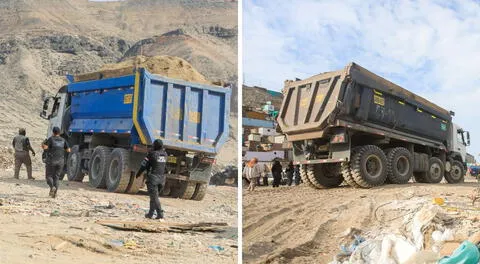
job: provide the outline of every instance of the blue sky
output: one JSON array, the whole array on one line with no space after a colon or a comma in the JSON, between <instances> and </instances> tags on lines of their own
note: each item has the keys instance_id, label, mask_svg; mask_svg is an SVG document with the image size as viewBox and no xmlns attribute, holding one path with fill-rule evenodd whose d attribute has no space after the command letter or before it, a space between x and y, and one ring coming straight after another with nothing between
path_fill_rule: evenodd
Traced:
<instances>
[{"instance_id":1,"label":"blue sky","mask_svg":"<svg viewBox=\"0 0 480 264\"><path fill-rule=\"evenodd\" d=\"M461 0L451 1L447 4L443 1L421 1L301 0L291 1L243 0L243 63L245 84L261 86L273 90L281 90L285 79L304 78L322 72L340 69L352 61L414 92L455 113L454 121L471 132L472 145L468 150L480 160L480 112L475 108L480 105L480 3L473 1Z\"/></svg>"}]
</instances>

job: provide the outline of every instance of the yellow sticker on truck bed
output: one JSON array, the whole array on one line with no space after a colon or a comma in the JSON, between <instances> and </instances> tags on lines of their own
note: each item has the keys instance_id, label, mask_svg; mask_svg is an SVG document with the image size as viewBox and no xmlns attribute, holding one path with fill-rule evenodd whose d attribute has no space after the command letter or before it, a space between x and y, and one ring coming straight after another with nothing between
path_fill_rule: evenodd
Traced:
<instances>
[{"instance_id":1,"label":"yellow sticker on truck bed","mask_svg":"<svg viewBox=\"0 0 480 264\"><path fill-rule=\"evenodd\" d=\"M167 158L167 162L170 163L176 163L176 157L174 156L168 156Z\"/></svg>"},{"instance_id":2,"label":"yellow sticker on truck bed","mask_svg":"<svg viewBox=\"0 0 480 264\"><path fill-rule=\"evenodd\" d=\"M374 94L374 103L379 105L384 106L385 104L385 99L383 97L376 94Z\"/></svg>"},{"instance_id":3,"label":"yellow sticker on truck bed","mask_svg":"<svg viewBox=\"0 0 480 264\"><path fill-rule=\"evenodd\" d=\"M133 94L125 94L124 96L123 103L126 104L132 104L133 100Z\"/></svg>"}]
</instances>

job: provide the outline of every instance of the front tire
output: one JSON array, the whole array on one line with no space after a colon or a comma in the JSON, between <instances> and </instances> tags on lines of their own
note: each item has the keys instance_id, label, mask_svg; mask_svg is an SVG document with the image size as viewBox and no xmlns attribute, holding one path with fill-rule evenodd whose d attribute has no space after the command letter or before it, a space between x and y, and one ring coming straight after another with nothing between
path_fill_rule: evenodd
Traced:
<instances>
[{"instance_id":1,"label":"front tire","mask_svg":"<svg viewBox=\"0 0 480 264\"><path fill-rule=\"evenodd\" d=\"M76 145L71 148L71 152L68 155L67 162L66 167L67 165L67 177L69 181L71 181L82 182L85 176L86 175L82 172L82 168L81 164L82 164L81 154L79 150L79 147L80 146Z\"/></svg>"},{"instance_id":2,"label":"front tire","mask_svg":"<svg viewBox=\"0 0 480 264\"><path fill-rule=\"evenodd\" d=\"M463 165L460 161L454 160L452 163L450 171L445 173L445 178L447 182L452 184L455 183L459 183L464 182L465 173Z\"/></svg>"},{"instance_id":3,"label":"front tire","mask_svg":"<svg viewBox=\"0 0 480 264\"><path fill-rule=\"evenodd\" d=\"M429 160L429 168L426 174L425 175L425 179L427 183L440 183L444 176L444 174L445 168L443 163L439 158L435 157L431 157Z\"/></svg>"}]
</instances>

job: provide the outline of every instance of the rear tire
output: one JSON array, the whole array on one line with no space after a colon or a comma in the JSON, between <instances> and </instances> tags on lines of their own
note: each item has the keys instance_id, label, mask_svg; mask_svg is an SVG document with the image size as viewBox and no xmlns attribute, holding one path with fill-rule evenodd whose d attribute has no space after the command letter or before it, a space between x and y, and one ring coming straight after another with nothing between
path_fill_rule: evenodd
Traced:
<instances>
[{"instance_id":1,"label":"rear tire","mask_svg":"<svg viewBox=\"0 0 480 264\"><path fill-rule=\"evenodd\" d=\"M445 173L445 178L447 182L452 184L455 183L459 183L464 182L465 172L464 173L464 168L462 163L456 160L455 159L452 163L450 171Z\"/></svg>"},{"instance_id":2,"label":"rear tire","mask_svg":"<svg viewBox=\"0 0 480 264\"><path fill-rule=\"evenodd\" d=\"M444 176L444 165L442 161L438 158L432 156L429 160L429 169L425 175L425 179L427 183L440 183Z\"/></svg>"},{"instance_id":3,"label":"rear tire","mask_svg":"<svg viewBox=\"0 0 480 264\"><path fill-rule=\"evenodd\" d=\"M116 148L112 151L111 156L110 163L108 167L106 181L107 190L110 192L117 192L124 193L129 185L130 179L132 175L130 168L130 155L129 151L121 148Z\"/></svg>"},{"instance_id":4,"label":"rear tire","mask_svg":"<svg viewBox=\"0 0 480 264\"><path fill-rule=\"evenodd\" d=\"M196 183L187 181L179 181L179 182L176 186L175 185L171 191L171 194L173 198L179 198L188 200L192 199L196 189Z\"/></svg>"},{"instance_id":5,"label":"rear tire","mask_svg":"<svg viewBox=\"0 0 480 264\"><path fill-rule=\"evenodd\" d=\"M360 188L361 186L356 183L353 177L351 169L350 162L342 162L341 167L343 177L345 182L350 186L356 188ZM358 148L353 148L351 151L351 155L349 156L353 157L355 152L357 149Z\"/></svg>"},{"instance_id":6,"label":"rear tire","mask_svg":"<svg viewBox=\"0 0 480 264\"><path fill-rule=\"evenodd\" d=\"M206 194L207 189L208 185L204 183L197 183L196 186L195 193L193 195L192 199L198 201L203 200Z\"/></svg>"},{"instance_id":7,"label":"rear tire","mask_svg":"<svg viewBox=\"0 0 480 264\"><path fill-rule=\"evenodd\" d=\"M354 179L357 184L364 188L368 188L384 184L387 177L387 170L386 166L387 162L387 159L383 151L378 147L374 145L366 145L359 148L357 152L353 155L351 163L352 171L352 175Z\"/></svg>"},{"instance_id":8,"label":"rear tire","mask_svg":"<svg viewBox=\"0 0 480 264\"><path fill-rule=\"evenodd\" d=\"M413 158L411 153L405 148L400 147L398 148L394 148L387 152L387 178L391 183L398 184L406 184L411 179L413 172Z\"/></svg>"},{"instance_id":9,"label":"rear tire","mask_svg":"<svg viewBox=\"0 0 480 264\"><path fill-rule=\"evenodd\" d=\"M106 179L107 171L110 161L111 155L110 157L111 149L104 146L97 146L94 150L90 161L89 172L89 185L95 188L106 188Z\"/></svg>"},{"instance_id":10,"label":"rear tire","mask_svg":"<svg viewBox=\"0 0 480 264\"><path fill-rule=\"evenodd\" d=\"M341 174L341 170L340 165L341 164L335 163L333 164L315 164L307 166L307 174L308 178L312 184L316 188L320 189L327 188L338 187L344 180Z\"/></svg>"},{"instance_id":11,"label":"rear tire","mask_svg":"<svg viewBox=\"0 0 480 264\"><path fill-rule=\"evenodd\" d=\"M71 148L71 152L68 154L67 165L66 163L67 171L67 177L69 181L71 181L82 182L86 174L82 172L82 168L81 164L82 164L81 156L79 151L79 147L80 146L76 145Z\"/></svg>"},{"instance_id":12,"label":"rear tire","mask_svg":"<svg viewBox=\"0 0 480 264\"><path fill-rule=\"evenodd\" d=\"M301 165L300 170L300 176L302 180L307 186L312 188L316 188L309 179L307 173L307 165ZM283 183L282 185L284 185Z\"/></svg>"}]
</instances>

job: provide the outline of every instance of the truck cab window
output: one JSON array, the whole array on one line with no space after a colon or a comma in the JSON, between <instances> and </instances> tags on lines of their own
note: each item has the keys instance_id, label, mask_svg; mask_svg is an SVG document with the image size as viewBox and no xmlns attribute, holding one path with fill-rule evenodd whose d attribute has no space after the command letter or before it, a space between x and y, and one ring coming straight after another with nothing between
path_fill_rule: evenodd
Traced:
<instances>
[{"instance_id":1,"label":"truck cab window","mask_svg":"<svg viewBox=\"0 0 480 264\"><path fill-rule=\"evenodd\" d=\"M461 145L466 145L463 134L462 132L457 132L457 139L458 143L463 144Z\"/></svg>"}]
</instances>

